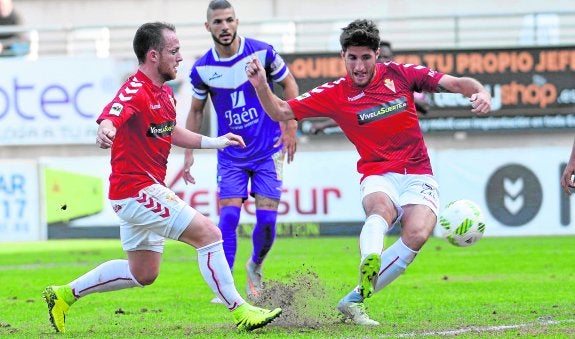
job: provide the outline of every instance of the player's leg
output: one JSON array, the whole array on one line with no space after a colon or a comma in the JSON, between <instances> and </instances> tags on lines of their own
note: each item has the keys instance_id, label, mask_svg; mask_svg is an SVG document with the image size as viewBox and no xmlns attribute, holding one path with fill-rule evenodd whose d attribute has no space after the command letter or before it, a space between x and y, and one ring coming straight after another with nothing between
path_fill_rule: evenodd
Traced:
<instances>
[{"instance_id":1,"label":"player's leg","mask_svg":"<svg viewBox=\"0 0 575 339\"><path fill-rule=\"evenodd\" d=\"M44 289L43 294L44 298L48 305L49 318L52 325L57 332L65 332L65 318L70 307L80 298L86 295L97 292L105 292L128 288L137 286L141 286L131 273L129 267L128 260L111 260L100 265L66 285L55 286L49 286Z\"/></svg>"},{"instance_id":2,"label":"player's leg","mask_svg":"<svg viewBox=\"0 0 575 339\"><path fill-rule=\"evenodd\" d=\"M360 250L362 259L360 266L360 278L358 286L340 300L337 307L339 311L356 324L361 325L379 325L379 322L372 319L367 314L363 303L365 298L369 297L374 293L378 279L378 274L382 265L382 255L384 236L388 229L388 225L397 218L398 213L393 203L387 194L382 192L372 192L364 197L363 202L364 208L368 216L360 234ZM391 221L389 222L381 215L384 215Z\"/></svg>"},{"instance_id":3,"label":"player's leg","mask_svg":"<svg viewBox=\"0 0 575 339\"><path fill-rule=\"evenodd\" d=\"M403 228L401 238L383 252L381 256L381 266L375 286L374 293L378 292L396 279L405 271L407 267L415 258L419 250L430 236L436 221L436 216L432 210L427 206L423 205L408 205L403 208L404 212L402 220ZM364 325L378 325L379 323L369 318L363 306L364 297L361 295L359 285L358 288L354 289L339 302L338 309L350 318L357 324Z\"/></svg>"},{"instance_id":4,"label":"player's leg","mask_svg":"<svg viewBox=\"0 0 575 339\"><path fill-rule=\"evenodd\" d=\"M220 211L220 217L218 226L221 230L223 242L223 247L227 263L233 273L234 264L237 248L237 237L236 230L239 223L242 200L244 200L240 198L219 199ZM223 302L218 296L214 296L210 302L214 304L222 304Z\"/></svg>"},{"instance_id":5,"label":"player's leg","mask_svg":"<svg viewBox=\"0 0 575 339\"><path fill-rule=\"evenodd\" d=\"M228 198L219 200L220 208L220 216L218 224L222 234L222 238L224 242L223 246L226 259L231 270L233 271L237 249L237 229L240 217L241 207L243 200L242 198Z\"/></svg>"},{"instance_id":6,"label":"player's leg","mask_svg":"<svg viewBox=\"0 0 575 339\"><path fill-rule=\"evenodd\" d=\"M240 295L235 286L233 277L225 256L222 244L221 233L218 227L209 219L200 213L196 213L190 206L186 206L181 214L180 221L189 220L189 224L181 233L179 240L189 244L197 248L198 262L201 274L206 282L212 290L232 313L239 330L250 330L264 326L276 318L281 314L281 309L268 310L255 307L246 302Z\"/></svg>"},{"instance_id":7,"label":"player's leg","mask_svg":"<svg viewBox=\"0 0 575 339\"><path fill-rule=\"evenodd\" d=\"M237 228L239 223L242 204L244 200L248 198L248 193L247 189L249 178L248 172L237 163L229 159L221 158L218 162L217 172L219 197L220 215L218 226L221 231L223 242L223 248L227 262L232 272L233 272L237 250ZM218 304L224 303L217 295L211 301L211 303Z\"/></svg>"},{"instance_id":8,"label":"player's leg","mask_svg":"<svg viewBox=\"0 0 575 339\"><path fill-rule=\"evenodd\" d=\"M381 254L381 266L375 286L374 293L379 291L392 282L404 272L407 267L414 259L419 250L425 243L431 234L436 223L437 217L437 206L439 206L438 187L436 182L431 176L423 175L411 175L390 174L382 176L401 193L397 196L388 188L389 195L394 198L394 204L402 224L402 237ZM339 307L343 305L356 305L363 302L364 298L360 293L360 286L341 299ZM359 319L365 320L357 323L371 324L361 317L366 312L355 311ZM370 206L365 206L364 198L364 207L368 212Z\"/></svg>"},{"instance_id":9,"label":"player's leg","mask_svg":"<svg viewBox=\"0 0 575 339\"><path fill-rule=\"evenodd\" d=\"M438 185L432 176L426 175L402 175L396 174L397 180L401 182L402 191L399 198L399 203L402 207L403 211L403 215L401 219L402 227L401 239L399 239L382 254L382 266L376 286L376 291L381 290L404 272L408 265L412 262L419 251L431 235L436 224L439 204L439 194Z\"/></svg>"},{"instance_id":10,"label":"player's leg","mask_svg":"<svg viewBox=\"0 0 575 339\"><path fill-rule=\"evenodd\" d=\"M261 265L269 252L275 240L276 232L276 223L278 211L279 199L273 199L257 194L256 195L256 223L252 235L253 249L251 257L251 261L257 265Z\"/></svg>"},{"instance_id":11,"label":"player's leg","mask_svg":"<svg viewBox=\"0 0 575 339\"><path fill-rule=\"evenodd\" d=\"M272 247L276 236L276 223L278 212L278 208L282 190L283 151L279 151L267 159L260 162L252 168L251 194L255 195L256 205L256 223L252 235L252 240L253 248L251 256L246 263L247 278L246 289L247 296L252 300L258 300L264 287L263 282L262 270L264 261Z\"/></svg>"},{"instance_id":12,"label":"player's leg","mask_svg":"<svg viewBox=\"0 0 575 339\"><path fill-rule=\"evenodd\" d=\"M362 197L362 203L367 217L361 232L359 241L361 254L360 273L359 285L339 301L337 309L356 324L365 325L380 325L377 321L370 319L365 310L363 300L373 294L381 265L381 254L383 250L385 232L401 217L401 209L398 204L398 192L395 181L385 176L370 176L363 180L361 187Z\"/></svg>"},{"instance_id":13,"label":"player's leg","mask_svg":"<svg viewBox=\"0 0 575 339\"><path fill-rule=\"evenodd\" d=\"M233 271L237 249L237 229L239 222L242 203L248 198L248 189L249 175L247 170L243 168L244 164L240 163L224 158L219 158L217 168L218 188L220 211L220 217L218 226L221 231L223 240L223 246L226 258L230 268Z\"/></svg>"},{"instance_id":14,"label":"player's leg","mask_svg":"<svg viewBox=\"0 0 575 339\"><path fill-rule=\"evenodd\" d=\"M277 211L279 200L269 198L256 194L256 223L252 235L253 250L251 255L248 259L246 263L247 278L246 289L247 296L252 300L258 300L264 287L262 273L263 263L275 240L276 232L276 227Z\"/></svg>"},{"instance_id":15,"label":"player's leg","mask_svg":"<svg viewBox=\"0 0 575 339\"><path fill-rule=\"evenodd\" d=\"M436 215L428 206L422 205L407 205L403 207L404 212L402 220L402 235L397 241L384 251L381 257L382 263L375 289L376 293L388 285L401 275L406 270L407 266L413 262L418 252L425 243L431 234L436 223Z\"/></svg>"},{"instance_id":16,"label":"player's leg","mask_svg":"<svg viewBox=\"0 0 575 339\"><path fill-rule=\"evenodd\" d=\"M362 199L362 204L367 217L361 231L359 240L361 257L360 272L359 292L363 298L368 298L373 294L379 270L381 266L381 256L384 246L384 236L390 227L400 216L401 210L398 206L397 202L398 198L397 182L390 176L378 176L370 176L364 179L361 185Z\"/></svg>"},{"instance_id":17,"label":"player's leg","mask_svg":"<svg viewBox=\"0 0 575 339\"><path fill-rule=\"evenodd\" d=\"M70 306L80 298L92 293L113 291L138 286L142 287L153 283L158 274L164 242L164 238L152 231L153 228L164 223L164 217L155 212L149 207L151 198L154 202L154 209L158 200L153 196L154 188L144 188L140 193L140 197L111 201L114 208L121 220L120 233L123 249L127 252L128 260L111 260L100 265L66 285L47 287L43 293L48 306L50 320L57 332L65 332L65 317ZM162 206L162 202L158 202Z\"/></svg>"}]
</instances>

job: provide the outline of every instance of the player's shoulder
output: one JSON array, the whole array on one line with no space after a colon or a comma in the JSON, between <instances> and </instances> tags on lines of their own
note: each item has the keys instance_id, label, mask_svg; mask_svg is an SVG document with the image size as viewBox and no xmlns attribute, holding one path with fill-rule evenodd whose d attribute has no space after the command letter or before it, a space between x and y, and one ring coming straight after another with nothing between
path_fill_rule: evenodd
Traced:
<instances>
[{"instance_id":1,"label":"player's shoulder","mask_svg":"<svg viewBox=\"0 0 575 339\"><path fill-rule=\"evenodd\" d=\"M381 64L384 69L388 69L392 72L400 73L411 72L415 72L419 71L423 72L427 72L429 69L428 67L424 65L405 63L400 63L392 61L389 61L382 64Z\"/></svg>"},{"instance_id":2,"label":"player's shoulder","mask_svg":"<svg viewBox=\"0 0 575 339\"><path fill-rule=\"evenodd\" d=\"M416 65L410 64L403 64L391 61L389 61L384 63L378 64L378 69L380 78L396 78L396 80L400 80L405 78L409 78L411 73L417 70Z\"/></svg>"},{"instance_id":3,"label":"player's shoulder","mask_svg":"<svg viewBox=\"0 0 575 339\"><path fill-rule=\"evenodd\" d=\"M350 90L351 82L348 76L345 76L322 84L298 96L298 100L301 100L311 96L318 97L316 96L333 97L337 97L346 93Z\"/></svg>"},{"instance_id":4,"label":"player's shoulder","mask_svg":"<svg viewBox=\"0 0 575 339\"><path fill-rule=\"evenodd\" d=\"M272 45L264 41L252 38L247 37L243 37L246 46L251 46L262 47L266 48Z\"/></svg>"},{"instance_id":5,"label":"player's shoulder","mask_svg":"<svg viewBox=\"0 0 575 339\"><path fill-rule=\"evenodd\" d=\"M148 96L146 88L147 87L146 80L142 78L142 76L138 74L134 74L129 77L120 88L116 95L115 100L123 103L130 103L134 104L142 100Z\"/></svg>"},{"instance_id":6,"label":"player's shoulder","mask_svg":"<svg viewBox=\"0 0 575 339\"><path fill-rule=\"evenodd\" d=\"M242 49L244 54L247 53L251 53L261 51L275 52L274 48L271 44L264 41L251 38L243 38L243 45Z\"/></svg>"},{"instance_id":7,"label":"player's shoulder","mask_svg":"<svg viewBox=\"0 0 575 339\"><path fill-rule=\"evenodd\" d=\"M384 72L381 73L401 73L405 71L409 66L408 64L403 64L392 61L387 61L382 63L378 63L377 67Z\"/></svg>"},{"instance_id":8,"label":"player's shoulder","mask_svg":"<svg viewBox=\"0 0 575 339\"><path fill-rule=\"evenodd\" d=\"M193 69L194 68L202 66L207 65L214 62L213 53L213 48L210 48L210 49L203 54L203 55L196 59L193 65Z\"/></svg>"}]
</instances>

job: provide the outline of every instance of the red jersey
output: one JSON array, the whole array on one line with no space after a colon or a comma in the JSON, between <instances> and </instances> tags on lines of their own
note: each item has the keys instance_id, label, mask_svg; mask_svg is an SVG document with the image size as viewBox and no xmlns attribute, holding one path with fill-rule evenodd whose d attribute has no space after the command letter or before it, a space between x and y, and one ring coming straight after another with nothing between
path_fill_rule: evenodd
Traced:
<instances>
[{"instance_id":1,"label":"red jersey","mask_svg":"<svg viewBox=\"0 0 575 339\"><path fill-rule=\"evenodd\" d=\"M377 64L374 77L368 86L363 88L356 86L348 75L333 82L327 83L288 101L290 106L298 120L311 117L329 117L336 121L347 137L355 146L360 156L356 169L362 176L362 180L367 176L393 172L405 174L433 174L427 150L419 124L413 96L414 91L436 92L439 80L443 74L422 66L388 62L383 64Z\"/></svg>"},{"instance_id":2,"label":"red jersey","mask_svg":"<svg viewBox=\"0 0 575 339\"><path fill-rule=\"evenodd\" d=\"M176 122L175 101L172 90L167 84L160 87L155 86L149 78L139 71L123 84L113 100L106 106L97 120L98 124L105 119L111 120L117 130L111 151L111 161L112 171L110 178L109 198L115 200L138 196L139 190L155 183L164 184L167 166L167 161L171 146L172 132Z\"/></svg>"}]
</instances>

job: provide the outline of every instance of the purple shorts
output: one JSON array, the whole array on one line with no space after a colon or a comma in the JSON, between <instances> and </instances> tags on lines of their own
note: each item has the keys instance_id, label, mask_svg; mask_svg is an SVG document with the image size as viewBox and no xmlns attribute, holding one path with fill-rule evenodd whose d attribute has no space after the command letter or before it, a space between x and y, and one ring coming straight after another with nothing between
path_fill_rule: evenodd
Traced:
<instances>
[{"instance_id":1,"label":"purple shorts","mask_svg":"<svg viewBox=\"0 0 575 339\"><path fill-rule=\"evenodd\" d=\"M236 161L221 157L218 160L217 173L217 180L219 199L234 198L241 198L245 201L248 197L248 182L252 181L249 194L253 196L256 194L270 198L279 200L282 192L282 181L284 154L282 150L280 150L267 158L254 161L245 160L241 161Z\"/></svg>"}]
</instances>

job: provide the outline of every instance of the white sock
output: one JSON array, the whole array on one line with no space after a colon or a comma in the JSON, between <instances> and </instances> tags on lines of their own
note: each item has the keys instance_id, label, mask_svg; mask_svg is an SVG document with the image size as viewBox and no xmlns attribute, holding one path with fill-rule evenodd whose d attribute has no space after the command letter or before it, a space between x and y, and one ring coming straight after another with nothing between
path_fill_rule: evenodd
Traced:
<instances>
[{"instance_id":1,"label":"white sock","mask_svg":"<svg viewBox=\"0 0 575 339\"><path fill-rule=\"evenodd\" d=\"M104 292L117 290L139 286L144 287L138 283L131 273L129 267L128 260L111 260L100 265L73 281L69 285L77 299L86 295L97 292Z\"/></svg>"},{"instance_id":2,"label":"white sock","mask_svg":"<svg viewBox=\"0 0 575 339\"><path fill-rule=\"evenodd\" d=\"M361 231L359 241L360 245L361 261L365 260L365 257L372 253L381 254L384 246L384 236L388 229L388 224L382 216L376 214L372 214L366 220Z\"/></svg>"},{"instance_id":3,"label":"white sock","mask_svg":"<svg viewBox=\"0 0 575 339\"><path fill-rule=\"evenodd\" d=\"M381 268L375 288L376 293L388 285L403 273L408 265L413 261L418 252L412 250L406 246L400 238L381 255Z\"/></svg>"},{"instance_id":4,"label":"white sock","mask_svg":"<svg viewBox=\"0 0 575 339\"><path fill-rule=\"evenodd\" d=\"M238 292L235 286L233 277L223 251L222 240L197 249L198 257L198 262L201 273L206 282L217 296L225 303L229 310L233 310L245 302Z\"/></svg>"}]
</instances>

